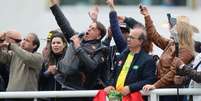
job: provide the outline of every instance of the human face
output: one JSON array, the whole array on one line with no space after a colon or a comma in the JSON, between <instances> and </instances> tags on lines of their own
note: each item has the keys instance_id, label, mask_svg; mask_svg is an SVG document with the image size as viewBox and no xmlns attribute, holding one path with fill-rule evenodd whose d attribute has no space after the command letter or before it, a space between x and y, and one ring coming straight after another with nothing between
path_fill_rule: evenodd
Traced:
<instances>
[{"instance_id":1,"label":"human face","mask_svg":"<svg viewBox=\"0 0 201 101\"><path fill-rule=\"evenodd\" d=\"M100 32L97 27L97 24L96 23L92 23L89 27L83 38L85 38L83 39L87 41L88 40L93 40L101 38L100 33Z\"/></svg>"},{"instance_id":2,"label":"human face","mask_svg":"<svg viewBox=\"0 0 201 101\"><path fill-rule=\"evenodd\" d=\"M51 48L54 54L62 54L63 51L65 47L65 45L61 38L59 37L54 37L52 40L51 44Z\"/></svg>"},{"instance_id":3,"label":"human face","mask_svg":"<svg viewBox=\"0 0 201 101\"><path fill-rule=\"evenodd\" d=\"M34 40L33 36L30 34L28 34L22 41L20 44L20 46L21 48L30 52L34 52L33 51L37 46L33 44L33 40Z\"/></svg>"},{"instance_id":4,"label":"human face","mask_svg":"<svg viewBox=\"0 0 201 101\"><path fill-rule=\"evenodd\" d=\"M128 47L130 50L135 49L140 49L141 48L142 40L139 39L140 35L144 32L143 31L141 28L134 28L136 29L132 29L130 32L130 33L127 38Z\"/></svg>"}]
</instances>

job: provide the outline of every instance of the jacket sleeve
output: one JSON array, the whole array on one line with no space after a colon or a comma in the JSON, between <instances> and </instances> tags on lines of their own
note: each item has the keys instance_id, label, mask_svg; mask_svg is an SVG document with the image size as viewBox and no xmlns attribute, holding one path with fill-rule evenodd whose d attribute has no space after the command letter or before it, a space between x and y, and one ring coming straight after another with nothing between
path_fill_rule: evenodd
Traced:
<instances>
[{"instance_id":1,"label":"jacket sleeve","mask_svg":"<svg viewBox=\"0 0 201 101\"><path fill-rule=\"evenodd\" d=\"M6 50L0 49L0 63L7 64L9 64L11 60L12 56L13 55Z\"/></svg>"},{"instance_id":2,"label":"jacket sleeve","mask_svg":"<svg viewBox=\"0 0 201 101\"><path fill-rule=\"evenodd\" d=\"M141 90L144 85L147 84L153 84L155 82L156 78L156 73L155 75L156 69L156 65L153 59L151 59L147 60L144 64L144 69L142 73L142 79L139 81L135 83L129 85L130 91L133 92Z\"/></svg>"},{"instance_id":3,"label":"jacket sleeve","mask_svg":"<svg viewBox=\"0 0 201 101\"><path fill-rule=\"evenodd\" d=\"M171 64L170 71L159 80L154 84L156 88L164 87L169 85L173 84L174 80L173 82L174 78L175 74L176 76L176 72L177 68L173 65L175 64ZM191 52L190 51L190 50L184 48L180 48L179 51L179 58L186 64L187 64L191 61L193 57L193 53Z\"/></svg>"},{"instance_id":4,"label":"jacket sleeve","mask_svg":"<svg viewBox=\"0 0 201 101\"><path fill-rule=\"evenodd\" d=\"M58 5L54 5L51 7L50 8L53 14L54 15L58 25L64 34L68 42L70 42L70 39L73 35L75 33L69 22L65 16L64 15L60 8L59 9Z\"/></svg>"},{"instance_id":5,"label":"jacket sleeve","mask_svg":"<svg viewBox=\"0 0 201 101\"><path fill-rule=\"evenodd\" d=\"M169 40L161 36L157 31L154 25L153 26L153 22L150 16L146 16L145 19L145 25L147 33L147 36L148 40L152 41L153 43L163 50L165 49L168 44Z\"/></svg>"},{"instance_id":6,"label":"jacket sleeve","mask_svg":"<svg viewBox=\"0 0 201 101\"><path fill-rule=\"evenodd\" d=\"M127 48L127 43L125 39L124 41L123 35L120 28L117 17L117 15L116 11L111 11L109 15L110 20L110 24L112 33L115 43L117 47L117 49L120 53L125 49Z\"/></svg>"},{"instance_id":7,"label":"jacket sleeve","mask_svg":"<svg viewBox=\"0 0 201 101\"><path fill-rule=\"evenodd\" d=\"M195 70L190 67L189 68L186 64L182 69L179 69L179 73L180 72L184 75L186 75L198 83L201 83L201 71L199 71Z\"/></svg>"},{"instance_id":8,"label":"jacket sleeve","mask_svg":"<svg viewBox=\"0 0 201 101\"><path fill-rule=\"evenodd\" d=\"M96 69L100 63L103 63L105 61L103 57L104 57L102 52L100 51L94 54L96 55L92 57L90 57L86 51L83 51L85 50L81 47L79 48L78 48L74 51L76 51L76 53L81 61L84 62L85 66L89 67L87 69L88 71L92 71Z\"/></svg>"},{"instance_id":9,"label":"jacket sleeve","mask_svg":"<svg viewBox=\"0 0 201 101\"><path fill-rule=\"evenodd\" d=\"M9 49L10 47L11 51L12 49L15 54L16 55L27 65L30 67L35 69L40 68L42 67L43 59L42 55L38 53L34 52L36 53L32 53L27 51L23 49L18 46L16 45L18 44L12 44L11 42Z\"/></svg>"}]
</instances>

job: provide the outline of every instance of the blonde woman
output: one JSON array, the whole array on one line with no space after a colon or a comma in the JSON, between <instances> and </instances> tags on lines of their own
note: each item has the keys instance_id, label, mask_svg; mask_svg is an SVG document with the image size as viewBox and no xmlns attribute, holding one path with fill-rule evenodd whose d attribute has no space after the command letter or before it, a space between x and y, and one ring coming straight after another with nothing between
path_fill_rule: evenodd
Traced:
<instances>
[{"instance_id":1,"label":"blonde woman","mask_svg":"<svg viewBox=\"0 0 201 101\"><path fill-rule=\"evenodd\" d=\"M158 79L154 84L150 85L148 84L143 87L144 90L147 91L158 88L173 88L177 87L175 83L174 84L174 79L179 76L176 76L176 71L177 69L172 62L176 56L176 51L175 44L174 40L165 38L160 35L156 30L148 11L146 7L142 7L141 10L140 9L142 15L144 15L145 20L145 24L147 32L147 36L149 40L150 40L157 46L163 50L163 52L157 64L157 79ZM194 54L194 46L192 37L193 33L192 27L189 23L182 21L182 17L178 17L177 20L176 24L171 30L171 37L172 37L178 36L179 50L179 58L186 64L190 63L193 58ZM171 96L165 97L164 95L164 99L160 97L160 101L176 101L177 97L175 96Z\"/></svg>"}]
</instances>

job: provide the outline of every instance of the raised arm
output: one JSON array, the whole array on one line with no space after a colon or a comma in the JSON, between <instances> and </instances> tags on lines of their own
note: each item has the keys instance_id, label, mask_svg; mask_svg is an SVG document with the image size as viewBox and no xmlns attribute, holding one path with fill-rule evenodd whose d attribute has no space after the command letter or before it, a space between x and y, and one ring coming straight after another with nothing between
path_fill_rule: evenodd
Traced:
<instances>
[{"instance_id":1,"label":"raised arm","mask_svg":"<svg viewBox=\"0 0 201 101\"><path fill-rule=\"evenodd\" d=\"M127 48L127 42L123 37L123 35L120 28L117 16L117 13L114 8L114 1L112 0L107 0L106 2L110 8L111 10L109 16L110 20L110 24L112 33L115 43L117 47L117 49L120 53L121 52L125 49Z\"/></svg>"},{"instance_id":2,"label":"raised arm","mask_svg":"<svg viewBox=\"0 0 201 101\"><path fill-rule=\"evenodd\" d=\"M89 16L93 22L96 22L98 18L99 10L98 6L96 5L97 6L93 6L88 13Z\"/></svg>"},{"instance_id":3,"label":"raised arm","mask_svg":"<svg viewBox=\"0 0 201 101\"><path fill-rule=\"evenodd\" d=\"M63 13L59 7L58 4L58 0L50 0L50 8L53 14L54 15L58 25L64 34L68 42L70 42L70 38L74 35L75 31L74 31L66 17L65 17Z\"/></svg>"},{"instance_id":4,"label":"raised arm","mask_svg":"<svg viewBox=\"0 0 201 101\"><path fill-rule=\"evenodd\" d=\"M9 48L13 51L15 55L19 57L25 64L30 66L32 68L36 69L37 68L41 68L43 62L43 58L41 54L39 53L35 53L37 52L33 53L29 52L21 48L16 44L12 43L10 43Z\"/></svg>"},{"instance_id":5,"label":"raised arm","mask_svg":"<svg viewBox=\"0 0 201 101\"><path fill-rule=\"evenodd\" d=\"M5 33L1 32L0 33L0 63L8 64L11 60L12 56L12 55L8 53L10 52L8 52L6 48L6 50L3 48L8 47L4 44L7 43L5 41L6 37Z\"/></svg>"},{"instance_id":6,"label":"raised arm","mask_svg":"<svg viewBox=\"0 0 201 101\"><path fill-rule=\"evenodd\" d=\"M140 9L141 14L144 15L145 21L145 25L147 33L147 38L160 48L161 48L163 51L168 44L169 42L169 40L161 36L157 31L154 25L153 26L153 22L151 18L147 8L145 6L141 6Z\"/></svg>"}]
</instances>

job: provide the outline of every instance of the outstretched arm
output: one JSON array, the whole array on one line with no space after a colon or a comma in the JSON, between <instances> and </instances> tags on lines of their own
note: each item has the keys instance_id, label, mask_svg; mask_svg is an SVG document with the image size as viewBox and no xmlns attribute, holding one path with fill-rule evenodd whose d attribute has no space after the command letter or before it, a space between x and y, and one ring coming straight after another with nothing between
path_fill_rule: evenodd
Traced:
<instances>
[{"instance_id":1,"label":"outstretched arm","mask_svg":"<svg viewBox=\"0 0 201 101\"><path fill-rule=\"evenodd\" d=\"M113 0L107 0L106 2L110 8L111 10L110 15L109 13L110 20L110 24L112 33L115 43L117 47L117 49L120 53L121 52L125 49L126 49L127 45L127 43L125 39L124 40L123 35L120 28L117 16L117 14L114 8L114 4Z\"/></svg>"},{"instance_id":2,"label":"outstretched arm","mask_svg":"<svg viewBox=\"0 0 201 101\"><path fill-rule=\"evenodd\" d=\"M99 11L99 9L97 5L93 7L92 8L88 13L89 16L93 22L97 22Z\"/></svg>"},{"instance_id":3,"label":"outstretched arm","mask_svg":"<svg viewBox=\"0 0 201 101\"><path fill-rule=\"evenodd\" d=\"M157 31L154 25L153 26L153 22L151 18L147 8L145 6L141 6L140 9L141 14L144 15L145 21L145 25L147 33L147 38L150 40L156 45L163 50L164 50L167 45L168 45L169 41L169 39L167 39L161 36Z\"/></svg>"},{"instance_id":4,"label":"outstretched arm","mask_svg":"<svg viewBox=\"0 0 201 101\"><path fill-rule=\"evenodd\" d=\"M71 26L69 22L66 17L65 17L63 13L59 7L58 4L59 0L50 0L50 6L51 4L50 8L53 14L54 15L58 25L64 34L68 42L70 42L70 38L72 37L75 32Z\"/></svg>"}]
</instances>

